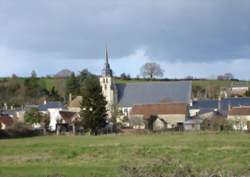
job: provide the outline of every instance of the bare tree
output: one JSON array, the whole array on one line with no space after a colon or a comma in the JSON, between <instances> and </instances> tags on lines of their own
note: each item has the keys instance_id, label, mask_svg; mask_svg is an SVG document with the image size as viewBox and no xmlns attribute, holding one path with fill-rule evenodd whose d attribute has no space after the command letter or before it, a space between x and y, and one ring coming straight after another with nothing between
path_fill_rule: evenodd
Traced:
<instances>
[{"instance_id":1,"label":"bare tree","mask_svg":"<svg viewBox=\"0 0 250 177\"><path fill-rule=\"evenodd\" d=\"M145 63L141 68L141 74L143 77L147 77L151 79L155 77L162 77L164 75L164 71L160 66L159 64L155 63Z\"/></svg>"}]
</instances>

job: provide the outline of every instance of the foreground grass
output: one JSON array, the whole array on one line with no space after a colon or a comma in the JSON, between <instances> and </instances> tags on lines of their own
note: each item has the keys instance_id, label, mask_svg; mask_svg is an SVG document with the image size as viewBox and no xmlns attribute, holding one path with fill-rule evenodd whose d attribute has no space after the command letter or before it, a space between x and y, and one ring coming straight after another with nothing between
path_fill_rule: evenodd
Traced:
<instances>
[{"instance_id":1,"label":"foreground grass","mask_svg":"<svg viewBox=\"0 0 250 177\"><path fill-rule=\"evenodd\" d=\"M68 177L97 176L118 176L120 167L124 165L138 166L161 159L171 159L178 163L192 165L195 169L199 169L203 170L208 169L228 171L239 174L250 167L250 134L232 133L214 134L202 133L166 133L162 134L140 135L119 135L99 136L95 137L89 136L55 136L28 138L5 140L0 140L0 177L45 177L51 174L61 174Z\"/></svg>"}]
</instances>

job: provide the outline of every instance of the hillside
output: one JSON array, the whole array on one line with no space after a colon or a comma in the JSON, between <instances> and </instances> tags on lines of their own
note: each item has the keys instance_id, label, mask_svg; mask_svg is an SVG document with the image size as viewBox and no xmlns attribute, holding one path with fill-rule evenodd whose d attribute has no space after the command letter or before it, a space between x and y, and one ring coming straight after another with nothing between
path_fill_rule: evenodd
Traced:
<instances>
[{"instance_id":1,"label":"hillside","mask_svg":"<svg viewBox=\"0 0 250 177\"><path fill-rule=\"evenodd\" d=\"M10 104L16 105L20 105L28 101L33 97L28 98L24 98L26 93L30 92L30 88L25 88L25 82L28 78L14 78L0 78L0 103L6 102ZM224 80L192 80L192 93L193 97L198 98L217 98L219 93L221 89L225 89L230 87L232 81ZM67 78L59 77L44 77L42 78L37 78L37 83L40 90L44 90L45 89L49 91L55 86L55 89L62 98L65 98L66 94L66 86ZM160 80L151 81L140 79L134 79L126 80L118 78L115 78L115 83L124 83L147 82L155 82ZM42 100L37 99L39 103Z\"/></svg>"}]
</instances>

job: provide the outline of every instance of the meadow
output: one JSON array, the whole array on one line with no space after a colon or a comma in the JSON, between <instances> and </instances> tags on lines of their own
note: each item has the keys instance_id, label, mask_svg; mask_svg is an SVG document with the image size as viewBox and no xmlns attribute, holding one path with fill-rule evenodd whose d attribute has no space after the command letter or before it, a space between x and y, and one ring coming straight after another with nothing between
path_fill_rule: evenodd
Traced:
<instances>
[{"instance_id":1,"label":"meadow","mask_svg":"<svg viewBox=\"0 0 250 177\"><path fill-rule=\"evenodd\" d=\"M178 169L191 170L197 172L205 171L212 172L219 172L226 176L228 174L240 175L248 171L250 167L250 134L244 133L201 133L170 133L139 135L114 135L92 136L46 136L16 139L0 140L0 177L44 177L51 176L55 177L59 176L70 177L97 176L122 176L125 168L125 176L129 176L130 170L140 169L142 171L157 166L153 171L166 171L166 173L173 174Z\"/></svg>"}]
</instances>

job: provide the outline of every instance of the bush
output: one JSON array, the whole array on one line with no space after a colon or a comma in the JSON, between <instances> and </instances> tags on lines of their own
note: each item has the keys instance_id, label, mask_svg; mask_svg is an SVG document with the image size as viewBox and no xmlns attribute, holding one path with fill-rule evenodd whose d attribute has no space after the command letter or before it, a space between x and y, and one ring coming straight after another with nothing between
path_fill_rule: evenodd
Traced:
<instances>
[{"instance_id":1,"label":"bush","mask_svg":"<svg viewBox=\"0 0 250 177\"><path fill-rule=\"evenodd\" d=\"M24 123L22 123L16 122L18 123L14 123L14 125L10 128L5 130L1 130L0 133L0 139L12 138L16 138L27 137L37 136L41 135L41 131L37 130L32 130L30 126Z\"/></svg>"}]
</instances>

